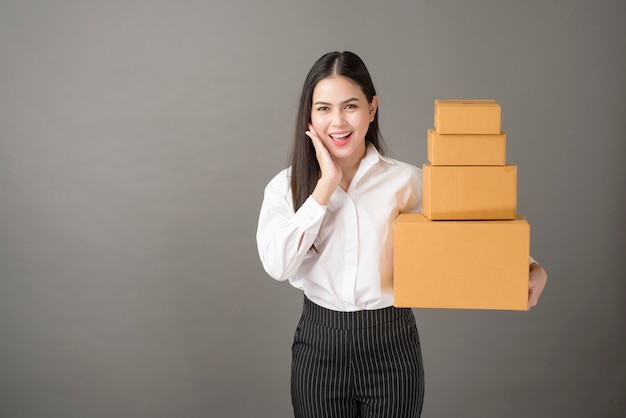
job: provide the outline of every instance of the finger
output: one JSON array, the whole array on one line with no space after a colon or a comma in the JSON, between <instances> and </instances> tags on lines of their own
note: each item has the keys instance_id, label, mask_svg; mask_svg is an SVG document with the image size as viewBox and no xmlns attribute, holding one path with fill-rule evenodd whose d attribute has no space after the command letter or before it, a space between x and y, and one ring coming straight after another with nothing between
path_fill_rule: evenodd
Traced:
<instances>
[{"instance_id":1,"label":"finger","mask_svg":"<svg viewBox=\"0 0 626 418\"><path fill-rule=\"evenodd\" d=\"M316 154L317 155L318 155L323 152L321 149L323 146L319 138L313 133L309 131L306 131L305 134L310 138L311 142L314 147Z\"/></svg>"},{"instance_id":2,"label":"finger","mask_svg":"<svg viewBox=\"0 0 626 418\"><path fill-rule=\"evenodd\" d=\"M310 123L309 126L309 130L305 131L305 134L312 140L313 144L317 149L317 144L320 143L321 143L321 141L319 137L313 128L313 127Z\"/></svg>"},{"instance_id":3,"label":"finger","mask_svg":"<svg viewBox=\"0 0 626 418\"><path fill-rule=\"evenodd\" d=\"M311 130L305 132L305 133L311 140L316 151L317 155L324 155L328 154L328 151L324 145L319 137L320 136L317 136L315 132Z\"/></svg>"},{"instance_id":4,"label":"finger","mask_svg":"<svg viewBox=\"0 0 626 418\"><path fill-rule=\"evenodd\" d=\"M530 289L529 292L528 309L530 309L537 305L539 296L536 291L533 290L535 289Z\"/></svg>"},{"instance_id":5,"label":"finger","mask_svg":"<svg viewBox=\"0 0 626 418\"><path fill-rule=\"evenodd\" d=\"M311 140L314 144L320 141L318 137L313 133L310 131L305 131L305 133Z\"/></svg>"},{"instance_id":6,"label":"finger","mask_svg":"<svg viewBox=\"0 0 626 418\"><path fill-rule=\"evenodd\" d=\"M309 132L315 136L315 137L321 141L323 136L318 133L315 129L311 123L309 123L308 128L308 132Z\"/></svg>"}]
</instances>

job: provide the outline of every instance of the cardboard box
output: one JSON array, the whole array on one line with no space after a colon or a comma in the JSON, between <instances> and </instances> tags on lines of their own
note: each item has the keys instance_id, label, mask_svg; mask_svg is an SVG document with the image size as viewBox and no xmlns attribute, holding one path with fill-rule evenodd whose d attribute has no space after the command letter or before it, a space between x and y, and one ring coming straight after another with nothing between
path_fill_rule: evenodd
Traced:
<instances>
[{"instance_id":1,"label":"cardboard box","mask_svg":"<svg viewBox=\"0 0 626 418\"><path fill-rule=\"evenodd\" d=\"M502 166L434 166L430 164L423 164L422 201L423 212L430 220L479 220L502 219L515 219L517 214L517 167L512 165Z\"/></svg>"},{"instance_id":2,"label":"cardboard box","mask_svg":"<svg viewBox=\"0 0 626 418\"><path fill-rule=\"evenodd\" d=\"M399 307L426 308L527 310L529 267L530 226L521 215L516 220L502 221L431 221L421 214L400 214L396 219L394 235L394 304Z\"/></svg>"},{"instance_id":3,"label":"cardboard box","mask_svg":"<svg viewBox=\"0 0 626 418\"><path fill-rule=\"evenodd\" d=\"M494 100L435 100L434 125L437 132L441 134L499 134L501 131L501 109L499 104Z\"/></svg>"},{"instance_id":4,"label":"cardboard box","mask_svg":"<svg viewBox=\"0 0 626 418\"><path fill-rule=\"evenodd\" d=\"M429 162L433 165L505 165L506 161L506 135L504 132L494 135L481 134L471 135L465 135L439 134L433 129L428 129L427 149Z\"/></svg>"}]
</instances>

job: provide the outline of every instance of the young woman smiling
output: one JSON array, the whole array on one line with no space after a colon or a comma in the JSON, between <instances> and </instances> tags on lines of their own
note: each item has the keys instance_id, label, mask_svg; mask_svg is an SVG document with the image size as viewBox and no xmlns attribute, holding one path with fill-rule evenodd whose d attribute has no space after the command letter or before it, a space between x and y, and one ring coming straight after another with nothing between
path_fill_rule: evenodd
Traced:
<instances>
[{"instance_id":1,"label":"young woman smiling","mask_svg":"<svg viewBox=\"0 0 626 418\"><path fill-rule=\"evenodd\" d=\"M286 280L304 292L303 312L295 332L292 348L292 401L296 417L340 417L397 418L420 416L424 397L424 376L418 331L412 310L393 307L393 223L399 212L421 212L421 169L385 156L378 125L378 99L368 71L360 58L351 52L334 52L322 56L312 67L303 85L291 155L291 166L274 177L266 187L257 230L257 242L261 261L268 274L278 280ZM544 269L534 262L530 268L529 306L536 304L547 278Z\"/></svg>"}]
</instances>

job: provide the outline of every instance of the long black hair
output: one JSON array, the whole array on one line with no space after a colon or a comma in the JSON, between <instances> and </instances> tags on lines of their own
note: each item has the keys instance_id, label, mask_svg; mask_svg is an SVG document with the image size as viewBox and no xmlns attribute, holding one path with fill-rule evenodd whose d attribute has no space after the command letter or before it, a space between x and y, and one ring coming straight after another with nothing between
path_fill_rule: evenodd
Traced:
<instances>
[{"instance_id":1,"label":"long black hair","mask_svg":"<svg viewBox=\"0 0 626 418\"><path fill-rule=\"evenodd\" d=\"M295 127L294 139L291 149L290 157L291 163L291 185L294 209L295 212L303 204L313 191L321 174L314 147L310 139L305 133L311 121L312 100L314 88L321 80L333 76L342 76L348 78L360 86L369 103L372 103L373 98L376 94L370 75L363 61L355 54L348 51L342 52L331 52L324 55L315 62L308 74L303 85ZM382 155L385 151L385 146L379 128L377 111L370 125L365 137L365 144L372 143Z\"/></svg>"}]
</instances>

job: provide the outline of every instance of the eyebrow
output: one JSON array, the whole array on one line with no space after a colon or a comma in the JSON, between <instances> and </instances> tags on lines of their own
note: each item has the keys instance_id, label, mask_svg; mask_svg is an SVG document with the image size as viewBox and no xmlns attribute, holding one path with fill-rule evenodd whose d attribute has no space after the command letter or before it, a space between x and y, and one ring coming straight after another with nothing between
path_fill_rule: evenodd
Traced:
<instances>
[{"instance_id":1,"label":"eyebrow","mask_svg":"<svg viewBox=\"0 0 626 418\"><path fill-rule=\"evenodd\" d=\"M342 104L346 104L353 101L359 101L359 99L355 97L350 98L340 103ZM331 103L326 102L322 101L318 101L312 104L315 105L331 105Z\"/></svg>"}]
</instances>

